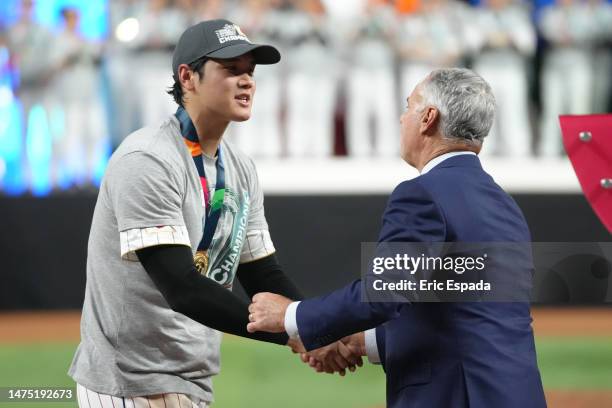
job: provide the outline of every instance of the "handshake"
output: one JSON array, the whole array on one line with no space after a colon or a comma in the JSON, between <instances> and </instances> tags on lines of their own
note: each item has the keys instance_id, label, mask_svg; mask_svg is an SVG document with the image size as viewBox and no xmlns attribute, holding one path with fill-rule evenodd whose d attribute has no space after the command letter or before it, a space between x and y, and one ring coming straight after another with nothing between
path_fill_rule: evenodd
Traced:
<instances>
[{"instance_id":1,"label":"handshake","mask_svg":"<svg viewBox=\"0 0 612 408\"><path fill-rule=\"evenodd\" d=\"M287 344L294 353L299 353L302 361L310 366L317 372L338 373L342 376L346 375L346 370L353 372L359 367L363 365L362 356L366 356L365 347L365 337L363 331L346 337L336 342L312 351L307 352L300 340L290 338ZM252 333L259 331L274 333L285 332L285 313L292 300L280 295L269 293L259 293L252 297L252 302L249 307L249 322L246 330Z\"/></svg>"}]
</instances>

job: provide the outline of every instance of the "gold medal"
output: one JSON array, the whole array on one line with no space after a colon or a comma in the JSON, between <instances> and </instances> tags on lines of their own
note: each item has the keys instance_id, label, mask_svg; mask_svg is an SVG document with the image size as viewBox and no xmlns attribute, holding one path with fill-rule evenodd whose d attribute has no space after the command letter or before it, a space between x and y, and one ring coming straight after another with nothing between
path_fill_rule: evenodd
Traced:
<instances>
[{"instance_id":1,"label":"gold medal","mask_svg":"<svg viewBox=\"0 0 612 408\"><path fill-rule=\"evenodd\" d=\"M207 251L197 251L194 257L194 263L199 273L205 276L206 276L208 268L209 260L209 256Z\"/></svg>"}]
</instances>

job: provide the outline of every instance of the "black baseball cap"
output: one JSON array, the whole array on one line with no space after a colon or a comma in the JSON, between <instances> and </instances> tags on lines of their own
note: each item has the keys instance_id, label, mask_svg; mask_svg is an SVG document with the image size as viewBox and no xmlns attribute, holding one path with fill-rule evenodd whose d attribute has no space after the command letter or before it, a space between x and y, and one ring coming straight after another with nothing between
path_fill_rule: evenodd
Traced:
<instances>
[{"instance_id":1,"label":"black baseball cap","mask_svg":"<svg viewBox=\"0 0 612 408\"><path fill-rule=\"evenodd\" d=\"M188 28L181 36L174 50L172 65L174 77L178 76L178 68L180 64L189 64L205 56L210 58L227 59L236 58L251 51L256 64L274 64L279 62L281 58L279 51L271 45L253 44L236 24L224 19L203 21Z\"/></svg>"}]
</instances>

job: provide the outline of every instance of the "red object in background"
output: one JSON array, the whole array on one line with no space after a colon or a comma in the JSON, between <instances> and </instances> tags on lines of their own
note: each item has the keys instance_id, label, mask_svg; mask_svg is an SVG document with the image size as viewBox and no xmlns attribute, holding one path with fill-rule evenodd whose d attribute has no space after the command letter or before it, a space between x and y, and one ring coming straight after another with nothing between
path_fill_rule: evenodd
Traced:
<instances>
[{"instance_id":1,"label":"red object in background","mask_svg":"<svg viewBox=\"0 0 612 408\"><path fill-rule=\"evenodd\" d=\"M608 230L612 234L612 114L596 114L592 115L560 115L560 121L564 146L573 166L585 196L597 215Z\"/></svg>"},{"instance_id":2,"label":"red object in background","mask_svg":"<svg viewBox=\"0 0 612 408\"><path fill-rule=\"evenodd\" d=\"M420 6L421 0L397 0L395 1L395 5L396 11L400 14L410 14L416 12ZM423 0L426 1L428 0Z\"/></svg>"}]
</instances>

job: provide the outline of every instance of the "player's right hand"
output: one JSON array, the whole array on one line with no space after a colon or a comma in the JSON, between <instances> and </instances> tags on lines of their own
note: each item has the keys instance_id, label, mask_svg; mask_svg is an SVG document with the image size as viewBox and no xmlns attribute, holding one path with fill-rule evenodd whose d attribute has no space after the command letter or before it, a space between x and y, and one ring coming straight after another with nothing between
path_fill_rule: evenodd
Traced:
<instances>
[{"instance_id":1,"label":"player's right hand","mask_svg":"<svg viewBox=\"0 0 612 408\"><path fill-rule=\"evenodd\" d=\"M355 371L357 366L363 366L362 357L352 352L343 342L339 341L326 346L301 355L302 361L309 364L316 372L325 372L331 374L338 372L343 377L346 373L347 367L351 372Z\"/></svg>"}]
</instances>

